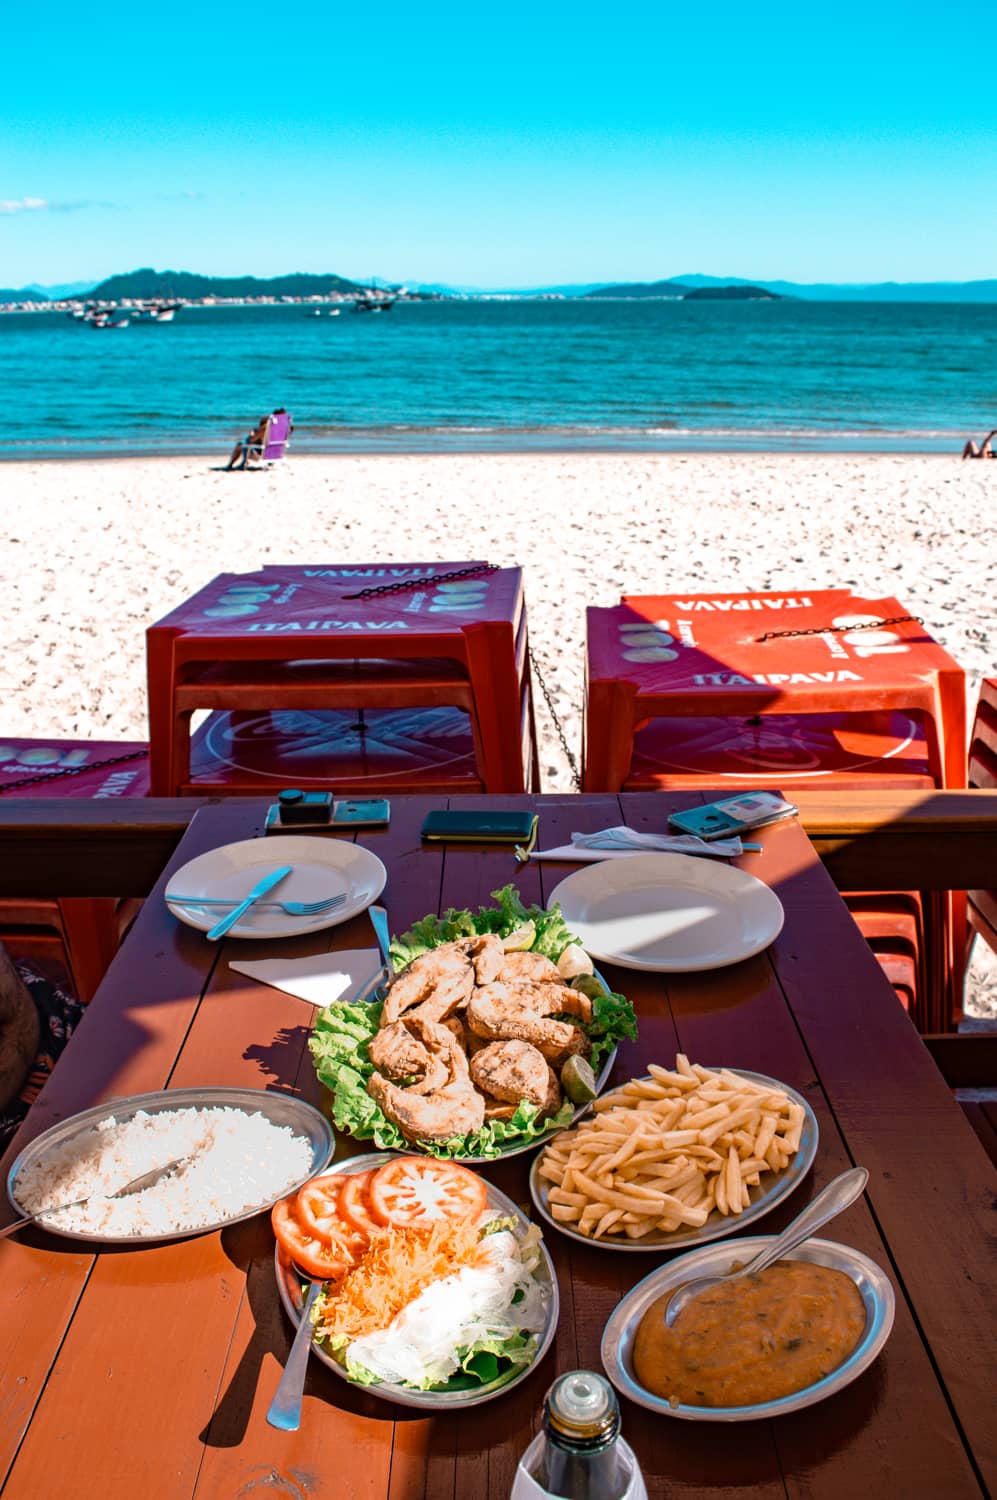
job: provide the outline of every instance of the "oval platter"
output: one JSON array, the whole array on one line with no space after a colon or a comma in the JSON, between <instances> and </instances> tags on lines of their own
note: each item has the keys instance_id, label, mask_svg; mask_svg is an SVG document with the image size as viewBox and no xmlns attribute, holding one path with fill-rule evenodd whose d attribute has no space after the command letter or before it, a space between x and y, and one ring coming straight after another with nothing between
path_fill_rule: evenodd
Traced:
<instances>
[{"instance_id":1,"label":"oval platter","mask_svg":"<svg viewBox=\"0 0 997 1500\"><path fill-rule=\"evenodd\" d=\"M703 1227L664 1231L653 1231L639 1239L612 1239L607 1235L597 1240L572 1228L570 1224L556 1221L550 1213L547 1181L538 1174L543 1152L539 1151L531 1167L529 1183L532 1200L542 1218L552 1227L580 1243L613 1251L642 1253L689 1249L727 1236L762 1217L794 1191L813 1163L819 1139L817 1119L811 1106L803 1096L788 1086L768 1076L742 1069L727 1067L726 1071L753 1083L778 1089L805 1111L798 1151L785 1170L779 1173L767 1173L759 1185L749 1189L750 1205L737 1216L721 1215L714 1210Z\"/></svg>"},{"instance_id":2,"label":"oval platter","mask_svg":"<svg viewBox=\"0 0 997 1500\"><path fill-rule=\"evenodd\" d=\"M710 1246L672 1261L644 1278L619 1304L606 1324L601 1345L602 1362L610 1379L622 1394L653 1412L683 1420L730 1423L769 1418L805 1408L827 1398L850 1383L870 1365L884 1346L892 1327L896 1300L890 1280L875 1262L851 1247L821 1239L809 1239L784 1259L810 1261L848 1274L859 1289L866 1312L866 1327L855 1349L840 1366L814 1385L774 1401L739 1407L698 1407L675 1404L653 1394L637 1381L632 1364L633 1343L641 1317L656 1299L693 1277L725 1274L736 1262L744 1263L772 1242L772 1236L757 1236Z\"/></svg>"},{"instance_id":3,"label":"oval platter","mask_svg":"<svg viewBox=\"0 0 997 1500\"><path fill-rule=\"evenodd\" d=\"M554 1266L545 1245L540 1243L542 1261L537 1274L549 1287L545 1322L536 1355L530 1364L519 1368L478 1389L448 1393L409 1390L382 1382L359 1388L397 1404L437 1411L453 1409L461 1410L492 1400L524 1379L544 1356L553 1341L559 1317L559 1289ZM303 1282L292 1261L275 1245L275 1271L278 1289L284 1308L295 1329L300 1323L304 1302ZM377 1152L345 1160L332 1166L325 1175L350 1174L379 1167L403 1153ZM522 1238L530 1224L514 1202L486 1180L487 1204L501 1214L515 1218L517 1237ZM344 1380L350 1379L345 1370L321 1345L313 1342L312 1354Z\"/></svg>"},{"instance_id":4,"label":"oval platter","mask_svg":"<svg viewBox=\"0 0 997 1500\"><path fill-rule=\"evenodd\" d=\"M287 1184L261 1202L236 1213L225 1215L211 1223L164 1234L116 1235L98 1232L63 1229L43 1219L38 1222L46 1231L69 1239L134 1245L161 1242L207 1233L252 1217L296 1189L327 1165L335 1148L331 1124L314 1108L301 1099L271 1091L223 1087L163 1090L111 1100L58 1122L26 1145L12 1163L7 1180L8 1199L22 1216L29 1212L17 1197L17 1181L26 1166L40 1164L46 1153L70 1143L112 1116L124 1124L140 1111L153 1114L180 1109L233 1108L248 1114L260 1113L275 1126L287 1127L310 1142L312 1160L308 1171L298 1182Z\"/></svg>"}]
</instances>

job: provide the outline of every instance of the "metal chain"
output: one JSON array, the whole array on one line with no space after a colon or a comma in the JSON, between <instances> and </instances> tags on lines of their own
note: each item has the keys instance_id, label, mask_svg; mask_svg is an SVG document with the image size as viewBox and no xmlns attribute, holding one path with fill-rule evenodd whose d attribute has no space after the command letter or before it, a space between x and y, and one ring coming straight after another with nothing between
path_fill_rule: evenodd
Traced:
<instances>
[{"instance_id":1,"label":"metal chain","mask_svg":"<svg viewBox=\"0 0 997 1500\"><path fill-rule=\"evenodd\" d=\"M439 576L416 578L379 586L371 586L363 589L356 593L342 596L347 600L360 599L392 594L422 587L435 587L441 583L454 581L484 573L489 574L498 570L498 565L485 563Z\"/></svg>"},{"instance_id":2,"label":"metal chain","mask_svg":"<svg viewBox=\"0 0 997 1500\"><path fill-rule=\"evenodd\" d=\"M147 757L149 753L147 749L74 767L68 767L0 784L0 795L25 786L41 783L46 783L56 778L77 775L87 772L98 770L111 765Z\"/></svg>"},{"instance_id":3,"label":"metal chain","mask_svg":"<svg viewBox=\"0 0 997 1500\"><path fill-rule=\"evenodd\" d=\"M545 702L573 776L575 790L580 790L581 778L576 758L567 741L564 729L554 706L551 695L532 648L528 647L528 651L531 668L540 686Z\"/></svg>"},{"instance_id":4,"label":"metal chain","mask_svg":"<svg viewBox=\"0 0 997 1500\"><path fill-rule=\"evenodd\" d=\"M836 626L828 626L817 628L766 633L757 639L759 643L779 638L819 636L831 633L848 633L861 630L878 629L894 624L908 622L923 623L922 618L910 615L887 618L863 624Z\"/></svg>"}]
</instances>

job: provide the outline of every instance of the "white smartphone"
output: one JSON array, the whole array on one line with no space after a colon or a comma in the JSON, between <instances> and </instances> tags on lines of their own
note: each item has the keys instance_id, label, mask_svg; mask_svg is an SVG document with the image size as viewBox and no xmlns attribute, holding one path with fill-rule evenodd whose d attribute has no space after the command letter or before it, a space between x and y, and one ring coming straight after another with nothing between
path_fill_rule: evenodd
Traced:
<instances>
[{"instance_id":1,"label":"white smartphone","mask_svg":"<svg viewBox=\"0 0 997 1500\"><path fill-rule=\"evenodd\" d=\"M706 841L727 837L797 814L798 808L775 793L760 791L748 792L712 803L678 812L669 816L668 825L673 830L697 836Z\"/></svg>"}]
</instances>

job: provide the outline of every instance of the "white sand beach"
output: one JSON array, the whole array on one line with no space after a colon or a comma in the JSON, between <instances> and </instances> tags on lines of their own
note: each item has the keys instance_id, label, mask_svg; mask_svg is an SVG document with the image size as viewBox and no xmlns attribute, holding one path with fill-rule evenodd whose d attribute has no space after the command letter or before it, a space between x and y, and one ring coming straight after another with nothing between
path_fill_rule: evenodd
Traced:
<instances>
[{"instance_id":1,"label":"white sand beach","mask_svg":"<svg viewBox=\"0 0 997 1500\"><path fill-rule=\"evenodd\" d=\"M224 473L221 456L0 464L0 545L5 560L0 675L5 735L145 738L145 627L220 572L252 570L263 563L405 562L473 558L524 566L532 647L574 751L579 753L585 606L616 603L622 592L780 590L848 586L863 596L896 596L965 667L971 706L981 677L997 671L997 462L962 462L955 456L691 453L291 456L267 471ZM544 790L569 789L572 776L547 713L538 697Z\"/></svg>"}]
</instances>

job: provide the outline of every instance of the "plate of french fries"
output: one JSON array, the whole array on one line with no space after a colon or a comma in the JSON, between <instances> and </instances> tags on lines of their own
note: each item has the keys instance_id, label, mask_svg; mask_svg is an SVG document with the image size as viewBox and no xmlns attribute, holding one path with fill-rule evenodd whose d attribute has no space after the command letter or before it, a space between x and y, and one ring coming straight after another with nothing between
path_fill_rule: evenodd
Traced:
<instances>
[{"instance_id":1,"label":"plate of french fries","mask_svg":"<svg viewBox=\"0 0 997 1500\"><path fill-rule=\"evenodd\" d=\"M634 1079L593 1101L592 1113L552 1139L534 1161L529 1179L532 1198L543 1219L572 1238L627 1252L685 1248L718 1239L762 1217L794 1190L813 1162L818 1142L817 1120L808 1102L793 1089L759 1073L693 1064L681 1053L671 1069L651 1063L648 1075Z\"/></svg>"}]
</instances>

